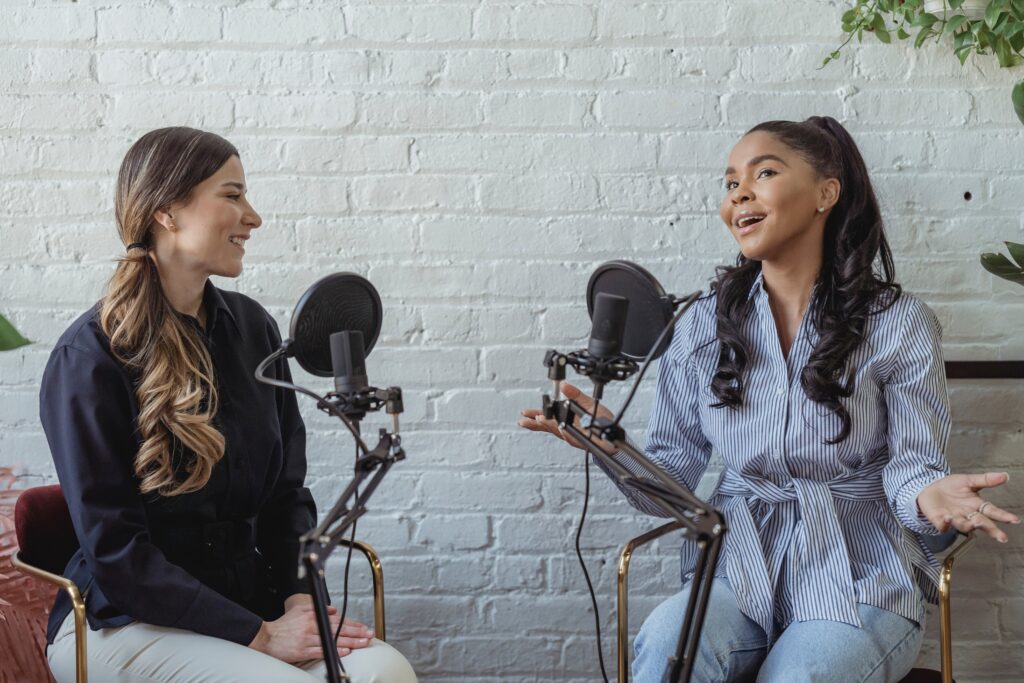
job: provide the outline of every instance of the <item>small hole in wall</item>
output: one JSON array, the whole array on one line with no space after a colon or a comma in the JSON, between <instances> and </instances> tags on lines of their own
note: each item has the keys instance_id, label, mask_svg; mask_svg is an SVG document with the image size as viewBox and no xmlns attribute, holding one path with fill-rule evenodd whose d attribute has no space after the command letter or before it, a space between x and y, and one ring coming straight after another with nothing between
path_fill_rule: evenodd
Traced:
<instances>
[{"instance_id":1,"label":"small hole in wall","mask_svg":"<svg viewBox=\"0 0 1024 683\"><path fill-rule=\"evenodd\" d=\"M971 201L971 200L973 196L971 192L970 191L966 191L963 196L964 200L967 201Z\"/></svg>"}]
</instances>

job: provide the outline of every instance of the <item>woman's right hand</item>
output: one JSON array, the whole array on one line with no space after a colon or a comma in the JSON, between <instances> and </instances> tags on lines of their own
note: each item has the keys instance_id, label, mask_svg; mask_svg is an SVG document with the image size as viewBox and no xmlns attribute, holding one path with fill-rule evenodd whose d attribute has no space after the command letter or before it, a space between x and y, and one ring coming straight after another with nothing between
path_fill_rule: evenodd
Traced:
<instances>
[{"instance_id":1,"label":"woman's right hand","mask_svg":"<svg viewBox=\"0 0 1024 683\"><path fill-rule=\"evenodd\" d=\"M314 609L310 601L292 606L279 619L272 621L265 621L249 647L289 663L320 659L324 657L317 626ZM346 624L341 633L337 645L339 656L347 656L353 648L368 647L373 636L373 632L357 622L346 619ZM332 633L337 630L340 617L333 606L328 606L328 615Z\"/></svg>"},{"instance_id":2,"label":"woman's right hand","mask_svg":"<svg viewBox=\"0 0 1024 683\"><path fill-rule=\"evenodd\" d=\"M575 448L584 449L583 445L559 427L558 421L553 418L545 418L541 409L533 408L529 408L521 410L521 417L517 422L518 426L532 431L549 433L564 441ZM582 408L589 413L593 411L594 399L576 387L563 381L560 385L562 395L567 399L574 401ZM614 418L613 413L603 405L598 407L597 417L610 420ZM613 452L615 448L612 444L605 442L599 442L604 449ZM579 418L576 416L575 425L579 428Z\"/></svg>"}]
</instances>

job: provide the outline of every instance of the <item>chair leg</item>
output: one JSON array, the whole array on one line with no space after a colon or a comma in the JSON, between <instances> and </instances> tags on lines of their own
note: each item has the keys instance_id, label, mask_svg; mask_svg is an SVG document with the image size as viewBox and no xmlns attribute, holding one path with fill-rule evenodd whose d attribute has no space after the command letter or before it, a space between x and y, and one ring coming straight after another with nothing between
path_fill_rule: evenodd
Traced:
<instances>
[{"instance_id":1,"label":"chair leg","mask_svg":"<svg viewBox=\"0 0 1024 683\"><path fill-rule=\"evenodd\" d=\"M358 540L351 543L352 548L360 551L366 558L370 566L373 582L374 606L374 636L381 641L386 641L386 630L383 573L379 556L370 544ZM350 543L349 539L342 539L340 545L348 547Z\"/></svg>"},{"instance_id":2,"label":"chair leg","mask_svg":"<svg viewBox=\"0 0 1024 683\"><path fill-rule=\"evenodd\" d=\"M628 621L628 575L631 557L636 549L666 534L681 528L683 525L677 522L672 522L656 528L629 541L623 546L619 556L617 584L617 683L629 683L629 644Z\"/></svg>"},{"instance_id":3,"label":"chair leg","mask_svg":"<svg viewBox=\"0 0 1024 683\"><path fill-rule=\"evenodd\" d=\"M952 569L956 559L974 540L972 534L963 539L946 557L941 568L939 589L940 593L940 637L941 659L941 674L943 683L953 683L952 647L951 628L951 608L950 604Z\"/></svg>"}]
</instances>

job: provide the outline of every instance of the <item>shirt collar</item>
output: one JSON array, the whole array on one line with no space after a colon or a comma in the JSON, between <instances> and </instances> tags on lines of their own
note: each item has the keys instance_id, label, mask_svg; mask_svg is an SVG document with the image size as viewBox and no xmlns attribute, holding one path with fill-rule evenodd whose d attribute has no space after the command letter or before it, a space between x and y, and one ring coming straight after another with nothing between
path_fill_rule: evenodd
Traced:
<instances>
[{"instance_id":1,"label":"shirt collar","mask_svg":"<svg viewBox=\"0 0 1024 683\"><path fill-rule=\"evenodd\" d=\"M752 298L759 293L764 293L765 291L763 287L763 271L759 270L755 279L748 292L748 300Z\"/></svg>"},{"instance_id":2,"label":"shirt collar","mask_svg":"<svg viewBox=\"0 0 1024 683\"><path fill-rule=\"evenodd\" d=\"M238 324L234 314L224 299L222 293L208 278L204 287L203 297L203 301L207 314L207 329L209 333L214 330L222 312L226 314L226 318L231 320L232 324L238 329Z\"/></svg>"}]
</instances>

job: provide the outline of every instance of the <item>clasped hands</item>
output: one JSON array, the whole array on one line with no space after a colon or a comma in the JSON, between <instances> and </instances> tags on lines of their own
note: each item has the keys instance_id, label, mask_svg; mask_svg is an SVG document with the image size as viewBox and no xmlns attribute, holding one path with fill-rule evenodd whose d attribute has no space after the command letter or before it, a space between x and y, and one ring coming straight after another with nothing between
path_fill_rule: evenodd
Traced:
<instances>
[{"instance_id":1,"label":"clasped hands","mask_svg":"<svg viewBox=\"0 0 1024 683\"><path fill-rule=\"evenodd\" d=\"M285 600L285 613L276 620L263 623L256 637L248 646L252 648L286 662L293 663L324 658L313 605L309 595L296 594ZM336 643L339 656L346 656L353 650L368 647L375 633L361 622L346 618ZM328 605L328 615L332 633L337 631L340 617L336 608Z\"/></svg>"}]
</instances>

